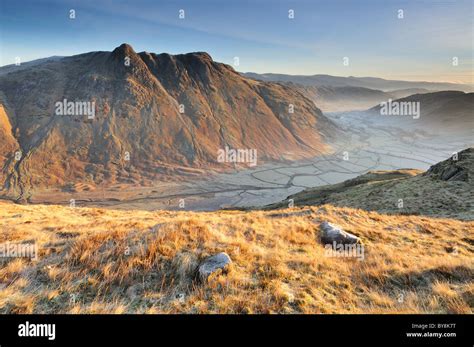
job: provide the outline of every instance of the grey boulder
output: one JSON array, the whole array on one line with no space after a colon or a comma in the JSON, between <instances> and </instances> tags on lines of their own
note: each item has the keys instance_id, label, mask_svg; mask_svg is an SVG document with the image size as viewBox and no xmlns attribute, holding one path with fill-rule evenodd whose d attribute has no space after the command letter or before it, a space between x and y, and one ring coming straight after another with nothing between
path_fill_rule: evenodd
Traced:
<instances>
[{"instance_id":1,"label":"grey boulder","mask_svg":"<svg viewBox=\"0 0 474 347\"><path fill-rule=\"evenodd\" d=\"M325 221L320 224L320 236L322 244L334 244L334 242L337 244L344 244L342 245L350 244L354 244L361 243L360 238L354 235L344 231L342 228L334 224Z\"/></svg>"},{"instance_id":2,"label":"grey boulder","mask_svg":"<svg viewBox=\"0 0 474 347\"><path fill-rule=\"evenodd\" d=\"M209 257L203 260L200 264L198 268L198 275L200 280L204 282L208 281L210 277L219 273L226 272L232 262L231 258L226 254L226 253L222 252L215 255Z\"/></svg>"}]
</instances>

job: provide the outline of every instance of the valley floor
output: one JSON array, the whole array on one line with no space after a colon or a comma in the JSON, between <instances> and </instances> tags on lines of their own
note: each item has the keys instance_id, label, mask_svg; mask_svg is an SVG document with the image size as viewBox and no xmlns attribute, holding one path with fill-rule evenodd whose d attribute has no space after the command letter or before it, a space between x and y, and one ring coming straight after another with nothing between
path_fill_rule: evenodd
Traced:
<instances>
[{"instance_id":1,"label":"valley floor","mask_svg":"<svg viewBox=\"0 0 474 347\"><path fill-rule=\"evenodd\" d=\"M472 313L474 306L474 222L418 216L390 216L361 210L329 206L298 208L269 211L230 211L200 212L124 210L36 205L19 205L0 201L0 245L35 244L38 260L19 258L0 258L0 313ZM319 241L319 224L322 220L335 223L361 238L364 245L362 257L330 257ZM196 267L203 258L224 251L233 261L228 273L216 276L208 284L195 281Z\"/></svg>"}]
</instances>

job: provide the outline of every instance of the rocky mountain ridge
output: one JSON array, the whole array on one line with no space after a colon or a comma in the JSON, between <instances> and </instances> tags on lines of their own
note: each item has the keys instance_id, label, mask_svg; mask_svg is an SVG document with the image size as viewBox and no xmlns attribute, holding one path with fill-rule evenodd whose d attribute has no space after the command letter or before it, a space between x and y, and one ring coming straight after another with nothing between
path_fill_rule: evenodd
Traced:
<instances>
[{"instance_id":1,"label":"rocky mountain ridge","mask_svg":"<svg viewBox=\"0 0 474 347\"><path fill-rule=\"evenodd\" d=\"M123 44L111 52L92 52L38 63L26 68L0 75L0 93L2 109L0 116L0 132L6 134L0 138L1 185L7 191L14 191L27 199L29 190L36 187L55 187L77 182L96 184L122 182L136 184L147 184L158 178L208 173L214 170L220 171L246 165L239 163L222 163L217 160L217 151L226 147L243 150L254 149L258 154L258 162L292 160L313 156L329 151L328 141L338 133L338 129L312 102L296 89L281 84L256 81L243 77L230 66L216 62L205 52L174 55L143 52L137 54L129 44ZM74 103L68 114L57 114L57 102ZM83 111L93 104L93 118Z\"/></svg>"}]
</instances>

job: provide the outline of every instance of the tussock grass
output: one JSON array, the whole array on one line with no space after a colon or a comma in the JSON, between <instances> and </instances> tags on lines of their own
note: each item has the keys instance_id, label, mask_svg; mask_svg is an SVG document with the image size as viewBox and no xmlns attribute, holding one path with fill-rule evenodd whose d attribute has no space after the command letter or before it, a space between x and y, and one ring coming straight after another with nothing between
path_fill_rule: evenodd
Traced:
<instances>
[{"instance_id":1,"label":"tussock grass","mask_svg":"<svg viewBox=\"0 0 474 347\"><path fill-rule=\"evenodd\" d=\"M0 202L0 242L36 242L39 250L39 260L12 258L0 260L0 313L358 313L471 313L474 305L474 248L473 244L474 222L418 216L395 216L355 209L329 206L297 208L278 211L226 211L210 212L128 211L36 205L22 205ZM362 238L365 246L365 260L327 257L318 239L319 223L324 220L335 223ZM201 259L219 252L227 252L234 261L229 272L215 277L206 285L195 280L196 269Z\"/></svg>"}]
</instances>

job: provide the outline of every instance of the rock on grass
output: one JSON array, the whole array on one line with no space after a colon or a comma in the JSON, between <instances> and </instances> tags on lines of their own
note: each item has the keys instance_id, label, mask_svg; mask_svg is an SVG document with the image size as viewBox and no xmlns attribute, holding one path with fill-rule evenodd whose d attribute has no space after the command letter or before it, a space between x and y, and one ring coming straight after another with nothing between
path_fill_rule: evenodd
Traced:
<instances>
[{"instance_id":1,"label":"rock on grass","mask_svg":"<svg viewBox=\"0 0 474 347\"><path fill-rule=\"evenodd\" d=\"M354 235L344 231L342 228L334 224L325 221L320 224L320 230L321 242L324 244L333 244L333 243L346 245L347 244L354 244L361 243L360 238Z\"/></svg>"},{"instance_id":2,"label":"rock on grass","mask_svg":"<svg viewBox=\"0 0 474 347\"><path fill-rule=\"evenodd\" d=\"M202 282L207 282L211 276L215 276L219 273L226 272L232 262L231 258L230 258L226 253L222 252L207 258L203 260L199 266L198 270L198 274L199 278Z\"/></svg>"}]
</instances>

